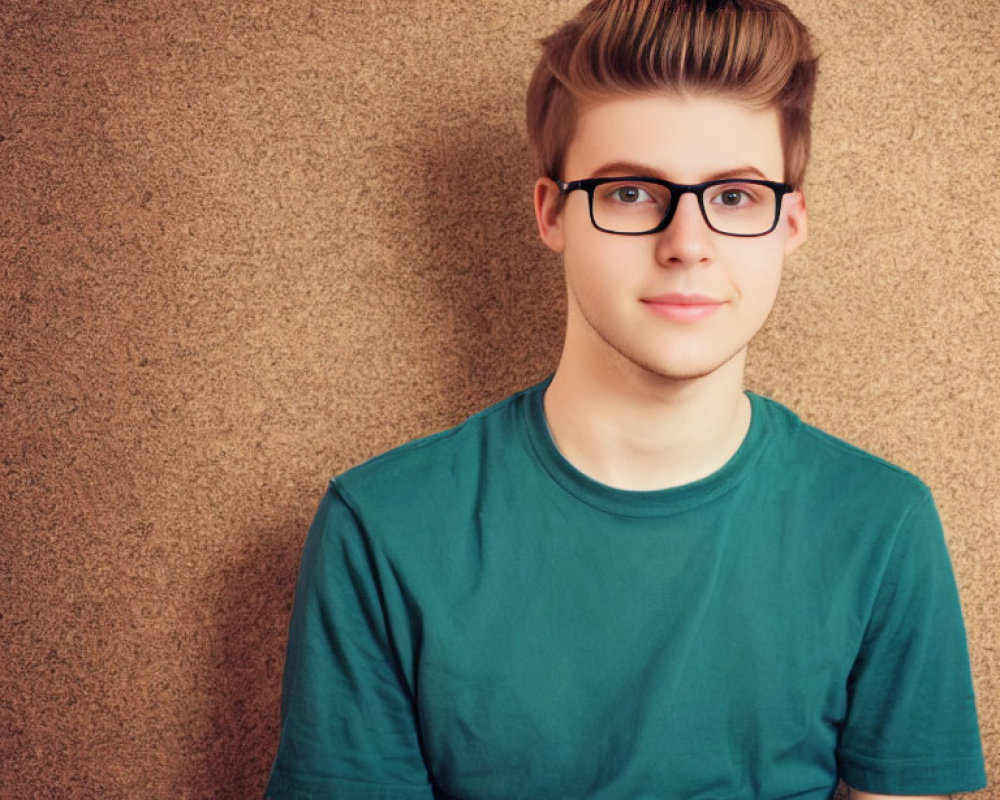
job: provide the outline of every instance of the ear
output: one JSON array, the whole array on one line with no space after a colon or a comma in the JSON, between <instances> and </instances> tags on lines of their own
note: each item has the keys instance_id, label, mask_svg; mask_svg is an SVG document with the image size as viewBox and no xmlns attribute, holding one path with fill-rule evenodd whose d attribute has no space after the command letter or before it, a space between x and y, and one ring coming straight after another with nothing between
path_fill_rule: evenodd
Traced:
<instances>
[{"instance_id":1,"label":"ear","mask_svg":"<svg viewBox=\"0 0 1000 800\"><path fill-rule=\"evenodd\" d=\"M562 206L559 188L553 180L543 177L536 181L534 192L534 204L537 224L540 237L549 248L558 253L564 252L565 240L562 225L563 221Z\"/></svg>"},{"instance_id":2,"label":"ear","mask_svg":"<svg viewBox=\"0 0 1000 800\"><path fill-rule=\"evenodd\" d=\"M808 223L805 196L801 191L796 191L784 196L783 205L787 234L785 244L785 255L789 255L806 241L808 233Z\"/></svg>"}]
</instances>

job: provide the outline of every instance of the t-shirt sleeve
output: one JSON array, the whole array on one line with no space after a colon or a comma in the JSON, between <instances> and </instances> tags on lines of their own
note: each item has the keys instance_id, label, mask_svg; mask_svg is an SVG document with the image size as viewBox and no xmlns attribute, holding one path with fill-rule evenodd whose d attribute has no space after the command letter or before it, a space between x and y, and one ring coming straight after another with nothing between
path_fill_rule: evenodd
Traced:
<instances>
[{"instance_id":1,"label":"t-shirt sleeve","mask_svg":"<svg viewBox=\"0 0 1000 800\"><path fill-rule=\"evenodd\" d=\"M885 794L916 795L944 794L979 789L986 784L964 626L956 586L937 512L929 493L906 514L898 529L885 565L865 635L849 680L849 706L838 749L838 766L845 783L859 790Z\"/></svg>"},{"instance_id":2,"label":"t-shirt sleeve","mask_svg":"<svg viewBox=\"0 0 1000 800\"><path fill-rule=\"evenodd\" d=\"M357 518L331 485L320 505L304 546L290 628L282 691L280 742L265 796L277 800L431 800L434 796L420 751L412 687L393 648L381 598L376 553Z\"/></svg>"}]
</instances>

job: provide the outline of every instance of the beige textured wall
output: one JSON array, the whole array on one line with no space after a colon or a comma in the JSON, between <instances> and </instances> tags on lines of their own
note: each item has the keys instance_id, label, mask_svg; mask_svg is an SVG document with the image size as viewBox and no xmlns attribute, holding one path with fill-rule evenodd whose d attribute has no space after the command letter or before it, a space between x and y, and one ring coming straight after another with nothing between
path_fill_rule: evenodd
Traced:
<instances>
[{"instance_id":1,"label":"beige textured wall","mask_svg":"<svg viewBox=\"0 0 1000 800\"><path fill-rule=\"evenodd\" d=\"M0 689L0 798L239 798L260 796L276 742L279 684L295 573L305 530L328 476L409 437L442 427L550 372L560 344L562 306L559 264L535 241L521 107L536 38L578 7L577 0L334 0L5 2L0 7ZM825 51L809 192L812 237L790 263L783 297L752 358L751 385L794 406L805 418L920 473L937 493L963 594L991 777L1000 781L1000 525L997 375L1000 338L999 18L994 0L794 0Z\"/></svg>"}]
</instances>

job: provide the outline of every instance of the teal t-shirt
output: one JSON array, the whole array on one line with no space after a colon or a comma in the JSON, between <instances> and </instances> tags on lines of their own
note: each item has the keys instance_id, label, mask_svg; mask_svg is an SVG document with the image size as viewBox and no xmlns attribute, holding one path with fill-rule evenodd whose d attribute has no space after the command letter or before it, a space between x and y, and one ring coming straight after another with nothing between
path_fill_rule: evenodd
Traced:
<instances>
[{"instance_id":1,"label":"teal t-shirt","mask_svg":"<svg viewBox=\"0 0 1000 800\"><path fill-rule=\"evenodd\" d=\"M974 790L985 781L965 636L955 583L935 507L927 488L911 474L822 433L774 402L752 394L752 423L741 448L721 470L695 483L663 491L637 492L608 488L577 471L555 448L545 425L541 383L448 430L383 454L333 480L308 535L297 588L283 686L281 739L267 794L275 800L467 800L831 798L839 776L856 788L878 793L919 795Z\"/></svg>"}]
</instances>

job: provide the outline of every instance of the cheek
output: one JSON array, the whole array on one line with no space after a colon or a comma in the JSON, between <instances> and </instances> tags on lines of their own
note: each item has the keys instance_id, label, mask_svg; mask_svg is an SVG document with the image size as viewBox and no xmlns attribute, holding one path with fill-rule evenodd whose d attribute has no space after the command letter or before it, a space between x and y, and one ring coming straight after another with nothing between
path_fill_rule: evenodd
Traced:
<instances>
[{"instance_id":1,"label":"cheek","mask_svg":"<svg viewBox=\"0 0 1000 800\"><path fill-rule=\"evenodd\" d=\"M780 286L783 264L783 255L782 244L776 241L773 245L769 242L767 247L762 247L751 255L744 253L743 259L735 259L729 263L739 265L736 270L733 279L740 294L745 301L762 310L767 311L773 306Z\"/></svg>"},{"instance_id":2,"label":"cheek","mask_svg":"<svg viewBox=\"0 0 1000 800\"><path fill-rule=\"evenodd\" d=\"M563 253L567 284L578 298L587 302L604 306L625 303L637 293L654 260L649 243L637 239L629 239L594 231L594 235L576 237Z\"/></svg>"},{"instance_id":3,"label":"cheek","mask_svg":"<svg viewBox=\"0 0 1000 800\"><path fill-rule=\"evenodd\" d=\"M610 237L594 229L587 220L585 227L580 225L570 226L566 232L566 246L564 252L564 262L568 279L576 285L600 285L612 280L616 266L621 260L620 254L616 253L611 243L607 241Z\"/></svg>"}]
</instances>

